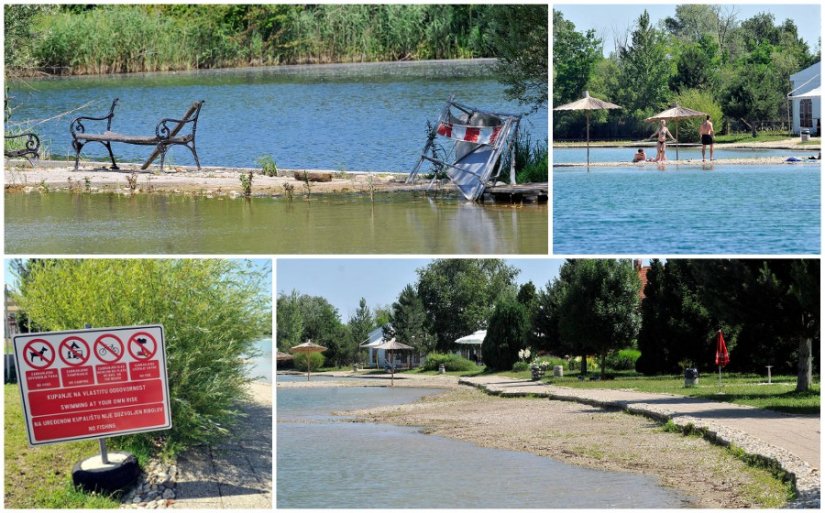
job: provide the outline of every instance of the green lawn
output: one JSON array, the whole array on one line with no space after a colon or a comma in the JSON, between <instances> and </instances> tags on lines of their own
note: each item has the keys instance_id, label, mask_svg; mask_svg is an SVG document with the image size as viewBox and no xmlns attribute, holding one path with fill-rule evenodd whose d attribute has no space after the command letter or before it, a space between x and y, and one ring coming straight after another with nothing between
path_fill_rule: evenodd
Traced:
<instances>
[{"instance_id":1,"label":"green lawn","mask_svg":"<svg viewBox=\"0 0 825 513\"><path fill-rule=\"evenodd\" d=\"M34 448L28 446L22 411L20 393L17 385L5 385L4 395L5 407L5 508L21 509L47 508L52 509L61 508L90 509L117 508L121 505L117 499L97 494L90 494L79 491L73 487L71 473L74 464L99 452L98 442L94 441L75 442L41 446Z\"/></svg>"},{"instance_id":2,"label":"green lawn","mask_svg":"<svg viewBox=\"0 0 825 513\"><path fill-rule=\"evenodd\" d=\"M820 387L819 380L815 379L815 384L809 392L795 392L796 376L773 376L771 385L760 385L767 380L764 376L749 374L732 374L723 372L722 385L720 389L717 374L700 374L699 386L685 388L683 376L657 376L649 377L636 374L617 375L614 379L609 379L602 381L579 381L577 373L560 378L545 375L544 381L551 384L576 388L590 388L627 389L644 392L675 394L746 405L789 413L804 414L820 414ZM529 378L529 372L511 373L507 375L523 378Z\"/></svg>"}]
</instances>

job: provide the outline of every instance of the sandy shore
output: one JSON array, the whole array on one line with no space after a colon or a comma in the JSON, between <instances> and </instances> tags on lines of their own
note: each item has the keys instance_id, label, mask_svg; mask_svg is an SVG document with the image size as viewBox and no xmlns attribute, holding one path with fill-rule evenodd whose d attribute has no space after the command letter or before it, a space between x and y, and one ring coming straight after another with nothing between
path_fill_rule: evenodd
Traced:
<instances>
[{"instance_id":1,"label":"sandy shore","mask_svg":"<svg viewBox=\"0 0 825 513\"><path fill-rule=\"evenodd\" d=\"M648 419L576 403L541 399L492 397L477 390L458 385L455 376L405 376L395 381L395 386L431 386L445 389L444 393L427 397L416 403L337 413L355 416L356 421L389 423L394 425L419 427L423 432L469 442L484 447L527 452L565 462L601 470L635 472L655 477L661 485L674 488L692 499L687 507L721 508L764 507L766 500L774 507L785 503L780 487L764 485L771 480L765 471L751 468L719 447L698 438L664 432L660 425ZM347 378L353 373L337 373L341 380L277 383L278 388L349 386L387 386L376 377Z\"/></svg>"},{"instance_id":2,"label":"sandy shore","mask_svg":"<svg viewBox=\"0 0 825 513\"><path fill-rule=\"evenodd\" d=\"M287 194L285 187L291 187L295 198L302 198L307 192L304 181L296 179L294 175L305 170L279 170L279 177L267 177L260 173L260 169L215 167L204 167L199 171L193 167L170 166L161 172L157 166L141 172L139 164L118 164L122 169L114 171L103 168L100 164L83 164L78 171L74 171L72 163L64 161L36 161L34 167L24 160L10 160L5 167L5 187L8 192L37 192L43 184L51 191L70 191L100 193L131 193L128 180L134 172L138 181L134 193L165 193L198 195L214 197L226 196L235 197L240 196L242 191L239 175L253 171L252 192L254 196L283 196ZM414 185L405 184L407 173L385 173L345 172L329 170L306 170L312 173L330 173L333 179L328 182L310 182L310 194L343 193L353 193L370 194L370 189L377 193L423 190L427 188L428 181L421 179ZM452 191L452 185L443 185Z\"/></svg>"},{"instance_id":3,"label":"sandy shore","mask_svg":"<svg viewBox=\"0 0 825 513\"><path fill-rule=\"evenodd\" d=\"M785 165L790 172L802 166L821 166L821 160L809 160L803 156L796 157L802 161L794 162L786 162L787 155L780 157L739 158L723 159L703 162L699 159L692 159L668 160L663 164L652 162L645 162L633 163L628 161L606 162L593 162L589 163L589 168L602 168L631 167L654 170L661 169L667 169L673 166L700 166L704 169L710 170L716 168L734 165L741 166L774 165ZM578 163L554 163L553 168L570 168L587 167L586 163L582 162Z\"/></svg>"},{"instance_id":4,"label":"sandy shore","mask_svg":"<svg viewBox=\"0 0 825 513\"><path fill-rule=\"evenodd\" d=\"M272 384L259 381L248 383L247 387L249 391L251 401L262 406L272 406L272 399L273 395Z\"/></svg>"},{"instance_id":5,"label":"sandy shore","mask_svg":"<svg viewBox=\"0 0 825 513\"><path fill-rule=\"evenodd\" d=\"M714 145L714 150L735 149L737 148L742 149L752 148L757 149L779 149L820 150L821 144L819 144L820 140L814 139L810 142L806 144L802 143L800 137L794 137L775 141L746 142L726 143L718 143ZM636 148L640 145L655 146L653 141L590 141L590 147L621 147ZM552 146L562 148L586 148L587 142L560 142L554 141ZM695 143L691 144L682 143L679 147L700 147L701 145ZM667 148L672 148L673 144L669 144Z\"/></svg>"}]
</instances>

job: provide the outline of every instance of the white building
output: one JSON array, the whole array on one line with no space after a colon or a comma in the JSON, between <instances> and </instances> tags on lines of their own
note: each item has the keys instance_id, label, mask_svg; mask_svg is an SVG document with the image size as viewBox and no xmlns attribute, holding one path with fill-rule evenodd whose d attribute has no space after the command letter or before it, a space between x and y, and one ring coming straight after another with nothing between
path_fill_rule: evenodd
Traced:
<instances>
[{"instance_id":1,"label":"white building","mask_svg":"<svg viewBox=\"0 0 825 513\"><path fill-rule=\"evenodd\" d=\"M791 125L793 134L800 134L801 129L808 129L812 135L819 135L821 111L820 78L820 62L790 76L792 90L787 96L791 102Z\"/></svg>"},{"instance_id":2,"label":"white building","mask_svg":"<svg viewBox=\"0 0 825 513\"><path fill-rule=\"evenodd\" d=\"M375 349L375 347L385 342L383 335L383 327L378 327L371 331L366 339L358 346L367 349L367 368L383 368L387 362L388 356L387 351L380 349ZM406 366L408 363L415 367L419 365L421 361L421 356L414 351L408 351L402 352L396 351L393 355L394 364L397 366Z\"/></svg>"}]
</instances>

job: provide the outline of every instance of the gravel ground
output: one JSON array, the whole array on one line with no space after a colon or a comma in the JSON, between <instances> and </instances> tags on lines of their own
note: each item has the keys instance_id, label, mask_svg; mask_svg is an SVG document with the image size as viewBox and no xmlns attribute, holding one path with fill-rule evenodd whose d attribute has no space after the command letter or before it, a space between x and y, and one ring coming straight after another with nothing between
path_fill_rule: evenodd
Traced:
<instances>
[{"instance_id":1,"label":"gravel ground","mask_svg":"<svg viewBox=\"0 0 825 513\"><path fill-rule=\"evenodd\" d=\"M646 418L575 403L540 399L491 397L477 390L460 388L407 405L399 405L352 412L358 421L380 422L419 427L426 433L467 441L485 447L528 452L566 462L602 470L635 472L655 476L662 485L676 489L694 498L691 507L716 508L779 507L787 504L782 487L768 484L772 482L765 471L751 468L719 447L712 445L700 438L663 432L659 424Z\"/></svg>"}]
</instances>

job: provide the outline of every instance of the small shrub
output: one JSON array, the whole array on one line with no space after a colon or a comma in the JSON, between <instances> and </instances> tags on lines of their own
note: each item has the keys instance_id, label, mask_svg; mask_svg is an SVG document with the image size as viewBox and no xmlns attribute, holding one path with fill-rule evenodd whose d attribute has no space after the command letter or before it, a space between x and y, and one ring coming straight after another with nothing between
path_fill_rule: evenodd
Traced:
<instances>
[{"instance_id":1,"label":"small shrub","mask_svg":"<svg viewBox=\"0 0 825 513\"><path fill-rule=\"evenodd\" d=\"M283 185L284 193L288 201L292 201L294 194L294 187L295 186L290 183L284 183Z\"/></svg>"},{"instance_id":2,"label":"small shrub","mask_svg":"<svg viewBox=\"0 0 825 513\"><path fill-rule=\"evenodd\" d=\"M132 172L130 175L126 176L126 179L128 187L131 192L135 192L138 182L138 178L137 173Z\"/></svg>"},{"instance_id":3,"label":"small shrub","mask_svg":"<svg viewBox=\"0 0 825 513\"><path fill-rule=\"evenodd\" d=\"M271 155L265 154L267 155L263 155L257 159L257 163L262 167L262 172L265 176L272 177L278 177L278 171L277 166Z\"/></svg>"},{"instance_id":4,"label":"small shrub","mask_svg":"<svg viewBox=\"0 0 825 513\"><path fill-rule=\"evenodd\" d=\"M473 362L457 354L429 353L423 366L424 370L433 371L437 371L442 363L447 371L469 371L477 369L479 367Z\"/></svg>"},{"instance_id":5,"label":"small shrub","mask_svg":"<svg viewBox=\"0 0 825 513\"><path fill-rule=\"evenodd\" d=\"M84 187L86 192L89 193L91 192L91 184L92 186L91 178L87 176L83 177L84 183Z\"/></svg>"},{"instance_id":6,"label":"small shrub","mask_svg":"<svg viewBox=\"0 0 825 513\"><path fill-rule=\"evenodd\" d=\"M244 197L250 197L252 192L253 173L249 172L248 174L244 174L238 175L241 183L242 193Z\"/></svg>"},{"instance_id":7,"label":"small shrub","mask_svg":"<svg viewBox=\"0 0 825 513\"><path fill-rule=\"evenodd\" d=\"M635 369L636 362L642 354L639 350L632 348L626 348L608 355L605 363L607 368L615 370L631 370Z\"/></svg>"},{"instance_id":8,"label":"small shrub","mask_svg":"<svg viewBox=\"0 0 825 513\"><path fill-rule=\"evenodd\" d=\"M307 361L309 361L311 366L310 371L321 369L327 359L319 352L314 353L301 353L294 355L293 363L295 368L305 372L307 369Z\"/></svg>"},{"instance_id":9,"label":"small shrub","mask_svg":"<svg viewBox=\"0 0 825 513\"><path fill-rule=\"evenodd\" d=\"M527 371L529 368L529 363L526 361L519 361L513 364L513 368L511 369L515 372L520 372Z\"/></svg>"}]
</instances>

